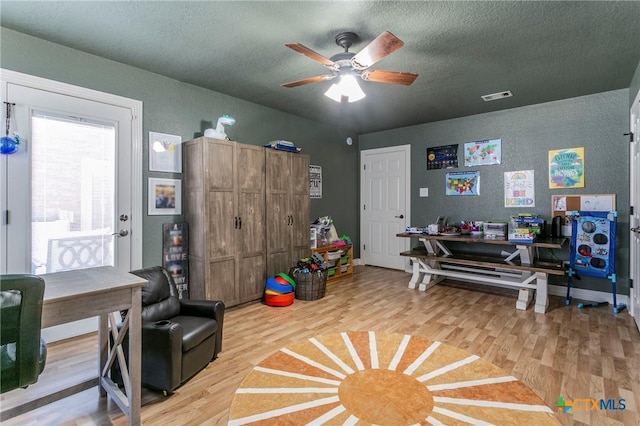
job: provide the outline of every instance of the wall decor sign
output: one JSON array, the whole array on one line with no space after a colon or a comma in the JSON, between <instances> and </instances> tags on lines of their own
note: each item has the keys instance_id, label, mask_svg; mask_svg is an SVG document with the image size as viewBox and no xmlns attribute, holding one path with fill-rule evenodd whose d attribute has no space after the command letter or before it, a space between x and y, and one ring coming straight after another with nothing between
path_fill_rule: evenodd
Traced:
<instances>
[{"instance_id":1,"label":"wall decor sign","mask_svg":"<svg viewBox=\"0 0 640 426\"><path fill-rule=\"evenodd\" d=\"M478 171L474 171L470 172L450 172L446 174L446 182L445 195L458 196L477 196L480 192L480 175Z\"/></svg>"},{"instance_id":2,"label":"wall decor sign","mask_svg":"<svg viewBox=\"0 0 640 426\"><path fill-rule=\"evenodd\" d=\"M181 148L182 138L179 136L154 132L149 132L149 170L153 171L177 173L182 173L182 152Z\"/></svg>"},{"instance_id":3,"label":"wall decor sign","mask_svg":"<svg viewBox=\"0 0 640 426\"><path fill-rule=\"evenodd\" d=\"M489 140L484 140L466 143L464 145L464 165L468 167L473 167L483 165L493 165L501 163L501 139L491 139Z\"/></svg>"},{"instance_id":4,"label":"wall decor sign","mask_svg":"<svg viewBox=\"0 0 640 426\"><path fill-rule=\"evenodd\" d=\"M181 197L181 180L175 179L149 178L148 183L148 215L180 215L182 202Z\"/></svg>"},{"instance_id":5,"label":"wall decor sign","mask_svg":"<svg viewBox=\"0 0 640 426\"><path fill-rule=\"evenodd\" d=\"M188 297L188 235L188 223L165 223L163 226L163 266L168 270L175 282L179 295L179 299L187 299Z\"/></svg>"},{"instance_id":6,"label":"wall decor sign","mask_svg":"<svg viewBox=\"0 0 640 426\"><path fill-rule=\"evenodd\" d=\"M314 199L318 199L322 198L322 167L315 165L310 165L310 198Z\"/></svg>"},{"instance_id":7,"label":"wall decor sign","mask_svg":"<svg viewBox=\"0 0 640 426\"><path fill-rule=\"evenodd\" d=\"M515 207L519 208L524 207L535 207L535 197L534 174L534 170L527 170L523 171L504 172L504 207Z\"/></svg>"},{"instance_id":8,"label":"wall decor sign","mask_svg":"<svg viewBox=\"0 0 640 426\"><path fill-rule=\"evenodd\" d=\"M457 168L458 166L458 158L457 154L458 148L458 144L452 144L443 146L427 148L427 170Z\"/></svg>"},{"instance_id":9,"label":"wall decor sign","mask_svg":"<svg viewBox=\"0 0 640 426\"><path fill-rule=\"evenodd\" d=\"M580 188L584 187L584 175L585 171L584 164L584 147L577 148L552 150L549 151L549 189L566 188Z\"/></svg>"}]
</instances>

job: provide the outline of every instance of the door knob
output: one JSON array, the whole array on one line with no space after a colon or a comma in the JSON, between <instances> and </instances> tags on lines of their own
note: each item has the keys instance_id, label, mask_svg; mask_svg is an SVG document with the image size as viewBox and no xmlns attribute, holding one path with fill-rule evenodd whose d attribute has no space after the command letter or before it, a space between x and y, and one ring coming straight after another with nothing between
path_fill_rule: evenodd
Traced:
<instances>
[{"instance_id":1,"label":"door knob","mask_svg":"<svg viewBox=\"0 0 640 426\"><path fill-rule=\"evenodd\" d=\"M118 232L112 234L112 235L116 235L120 237L124 237L128 235L129 233L129 231L125 229L123 229Z\"/></svg>"},{"instance_id":2,"label":"door knob","mask_svg":"<svg viewBox=\"0 0 640 426\"><path fill-rule=\"evenodd\" d=\"M640 227L635 227L630 229L631 231L636 233L640 233Z\"/></svg>"},{"instance_id":3,"label":"door knob","mask_svg":"<svg viewBox=\"0 0 640 426\"><path fill-rule=\"evenodd\" d=\"M402 214L394 217L397 218L403 219L404 217L404 215Z\"/></svg>"}]
</instances>

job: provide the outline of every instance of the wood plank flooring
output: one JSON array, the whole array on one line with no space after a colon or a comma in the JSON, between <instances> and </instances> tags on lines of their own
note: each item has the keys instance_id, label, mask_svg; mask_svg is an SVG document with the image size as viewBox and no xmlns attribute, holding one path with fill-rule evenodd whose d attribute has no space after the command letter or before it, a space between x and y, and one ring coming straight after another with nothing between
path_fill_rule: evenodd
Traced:
<instances>
[{"instance_id":1,"label":"wood plank flooring","mask_svg":"<svg viewBox=\"0 0 640 426\"><path fill-rule=\"evenodd\" d=\"M403 272L366 266L356 268L354 276L329 283L325 298L315 301L296 301L291 307L273 308L259 303L228 309L225 316L223 351L217 360L167 398L143 389L142 423L149 425L206 425L225 424L233 395L242 380L257 363L284 346L313 336L343 331L371 330L410 334L444 342L479 356L512 374L528 386L552 408L560 396L567 400L590 399L625 399L626 410L598 410L574 409L557 415L564 425L640 425L640 334L627 311L614 315L610 306L578 310L575 306L566 307L562 298L552 296L549 313L542 314L514 309L517 291L446 281L424 292L406 288L410 275ZM12 391L0 397L3 410L53 389L61 383L84 379L93 374L97 364L96 336L90 335L50 345L47 367L39 382L25 390ZM113 402L98 398L96 387L7 421L2 425L126 425L126 419Z\"/></svg>"}]
</instances>

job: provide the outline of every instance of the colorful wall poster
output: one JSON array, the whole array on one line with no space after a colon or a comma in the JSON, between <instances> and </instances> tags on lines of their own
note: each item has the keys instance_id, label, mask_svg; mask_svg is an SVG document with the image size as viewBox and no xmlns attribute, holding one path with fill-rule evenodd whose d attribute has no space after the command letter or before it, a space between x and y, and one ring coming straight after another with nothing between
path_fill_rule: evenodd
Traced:
<instances>
[{"instance_id":1,"label":"colorful wall poster","mask_svg":"<svg viewBox=\"0 0 640 426\"><path fill-rule=\"evenodd\" d=\"M535 197L534 174L534 170L527 170L523 171L504 172L504 207L535 207Z\"/></svg>"},{"instance_id":2,"label":"colorful wall poster","mask_svg":"<svg viewBox=\"0 0 640 426\"><path fill-rule=\"evenodd\" d=\"M549 188L553 189L560 188L580 188L584 187L584 147L555 150L549 150Z\"/></svg>"},{"instance_id":3,"label":"colorful wall poster","mask_svg":"<svg viewBox=\"0 0 640 426\"><path fill-rule=\"evenodd\" d=\"M491 139L489 140L485 140L466 143L464 145L464 166L471 167L483 165L492 165L501 163L501 139Z\"/></svg>"},{"instance_id":4,"label":"colorful wall poster","mask_svg":"<svg viewBox=\"0 0 640 426\"><path fill-rule=\"evenodd\" d=\"M457 154L458 148L458 144L452 144L443 146L427 148L427 170L457 168L458 166L458 158Z\"/></svg>"},{"instance_id":5,"label":"colorful wall poster","mask_svg":"<svg viewBox=\"0 0 640 426\"><path fill-rule=\"evenodd\" d=\"M163 265L172 276L176 285L180 299L186 299L189 297L188 280L189 275L188 272L188 223L165 223L163 226Z\"/></svg>"},{"instance_id":6,"label":"colorful wall poster","mask_svg":"<svg viewBox=\"0 0 640 426\"><path fill-rule=\"evenodd\" d=\"M322 167L317 165L309 165L310 179L310 198L314 199L314 198L318 199L322 198Z\"/></svg>"},{"instance_id":7,"label":"colorful wall poster","mask_svg":"<svg viewBox=\"0 0 640 426\"><path fill-rule=\"evenodd\" d=\"M446 174L446 183L445 194L455 196L477 196L480 192L480 175L478 171L474 171L470 172L451 172Z\"/></svg>"}]
</instances>

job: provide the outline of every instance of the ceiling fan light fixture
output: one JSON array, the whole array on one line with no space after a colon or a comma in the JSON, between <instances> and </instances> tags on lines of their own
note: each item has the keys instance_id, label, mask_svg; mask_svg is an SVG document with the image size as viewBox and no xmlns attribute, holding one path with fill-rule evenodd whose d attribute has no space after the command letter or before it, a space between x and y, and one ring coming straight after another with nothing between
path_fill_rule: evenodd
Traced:
<instances>
[{"instance_id":1,"label":"ceiling fan light fixture","mask_svg":"<svg viewBox=\"0 0 640 426\"><path fill-rule=\"evenodd\" d=\"M340 80L338 84L332 84L330 88L325 93L324 95L337 102L342 102L342 97L346 97L350 103L358 101L367 96L360 87L354 75L345 75L340 77Z\"/></svg>"}]
</instances>

